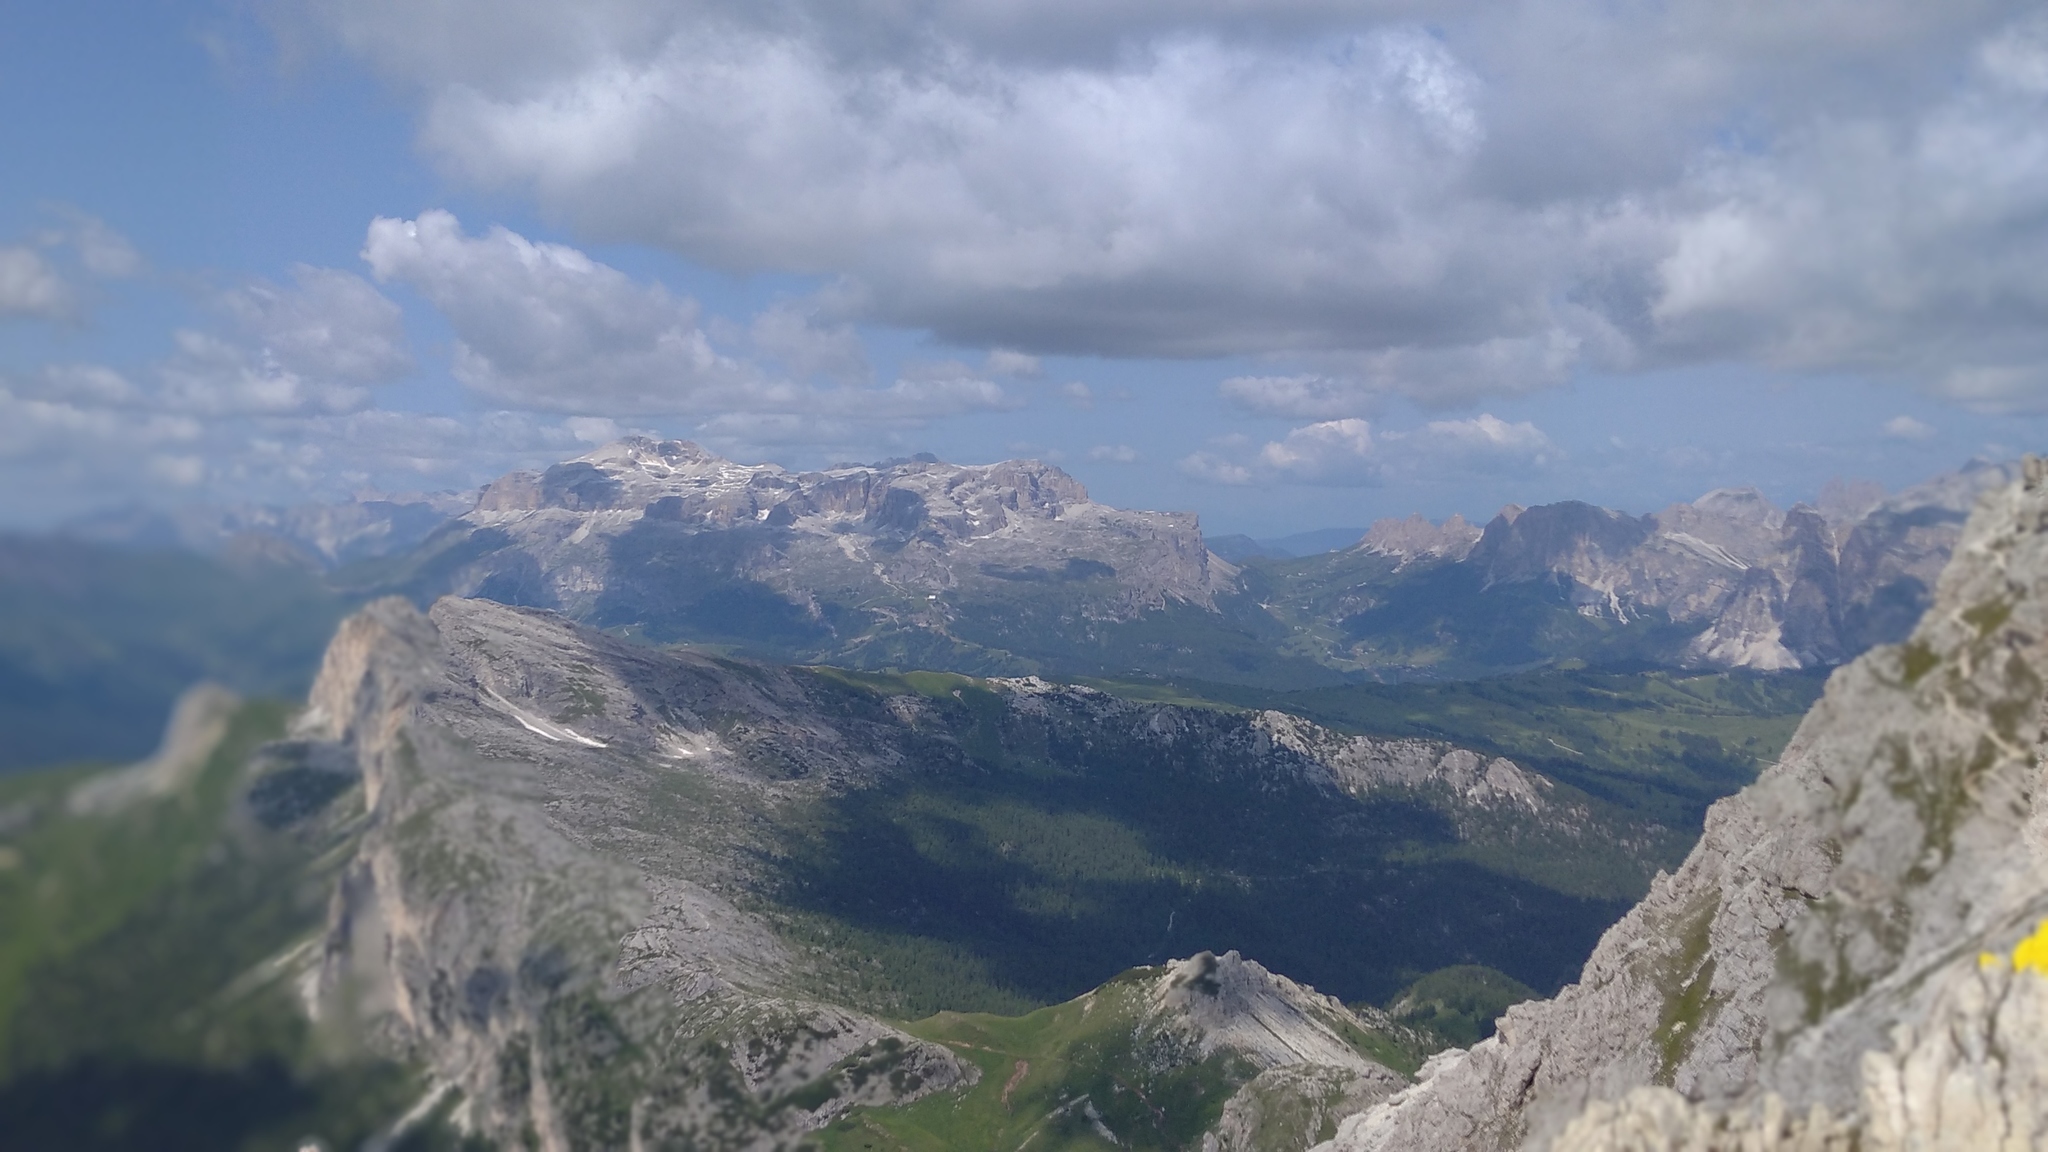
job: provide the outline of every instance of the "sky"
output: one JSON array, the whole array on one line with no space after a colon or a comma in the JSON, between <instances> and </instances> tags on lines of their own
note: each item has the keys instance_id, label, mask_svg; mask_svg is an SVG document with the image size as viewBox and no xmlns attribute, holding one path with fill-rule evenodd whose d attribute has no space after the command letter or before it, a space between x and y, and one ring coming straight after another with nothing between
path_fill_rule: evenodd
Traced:
<instances>
[{"instance_id":1,"label":"sky","mask_svg":"<svg viewBox=\"0 0 2048 1152\"><path fill-rule=\"evenodd\" d=\"M633 432L687 438L737 459L806 467L927 452L965 463L1028 455L1061 465L1114 505L1198 511L1208 531L1263 536L1576 498L1642 513L1720 486L1753 485L1787 505L1844 476L1900 488L1971 459L2039 450L2048 434L2048 15L2037 4L1724 0L1035 0L488 0L0 0L0 527L41 528L101 509L186 503L282 503L469 487Z\"/></svg>"}]
</instances>

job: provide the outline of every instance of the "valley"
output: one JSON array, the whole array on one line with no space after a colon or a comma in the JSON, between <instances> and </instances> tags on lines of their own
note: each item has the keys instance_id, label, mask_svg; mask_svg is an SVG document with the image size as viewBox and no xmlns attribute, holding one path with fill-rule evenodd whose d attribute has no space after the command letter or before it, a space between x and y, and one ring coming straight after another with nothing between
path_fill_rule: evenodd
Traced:
<instances>
[{"instance_id":1,"label":"valley","mask_svg":"<svg viewBox=\"0 0 2048 1152\"><path fill-rule=\"evenodd\" d=\"M0 921L20 926L0 949L0 1125L77 1147L264 1147L309 1132L335 1147L949 1148L969 1144L1302 1152L1378 1105L1395 1106L1433 1053L1488 1044L1510 1004L1570 991L1613 924L1686 862L1723 799L1773 771L1845 646L1886 634L1868 605L1918 603L1959 530L1949 507L2004 473L1949 478L1839 522L1720 497L1637 521L1583 506L1506 512L1486 527L1393 521L1338 553L1229 564L1207 551L1193 521L1103 508L1042 465L961 469L924 458L818 476L762 472L679 446L627 442L557 472L500 481L464 516L382 533L350 517L270 517L264 526L351 524L355 549L228 533L212 554L23 539L5 576L24 591L0 642L24 681L73 700L101 682L132 721L181 669L203 669L236 687L186 693L156 755L125 768L68 767L0 776ZM55 711L40 721L72 759L129 759L135 737ZM1693 547L1748 523L1751 542Z\"/></svg>"}]
</instances>

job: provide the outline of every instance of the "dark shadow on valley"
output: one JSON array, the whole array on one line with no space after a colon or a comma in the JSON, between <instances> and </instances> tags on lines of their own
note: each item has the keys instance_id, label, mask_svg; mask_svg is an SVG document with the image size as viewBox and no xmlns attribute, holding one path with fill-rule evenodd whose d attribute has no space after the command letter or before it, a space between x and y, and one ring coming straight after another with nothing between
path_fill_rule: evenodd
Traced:
<instances>
[{"instance_id":1,"label":"dark shadow on valley","mask_svg":"<svg viewBox=\"0 0 2048 1152\"><path fill-rule=\"evenodd\" d=\"M1362 802L1292 780L1262 779L1154 751L1136 741L1120 747L1062 748L1053 740L1044 759L1000 765L961 759L956 746L932 748L934 768L822 802L790 833L786 854L771 862L780 903L868 930L934 940L977 956L999 985L1045 1004L1077 996L1126 969L1199 952L1231 950L1348 1001L1383 1001L1422 973L1456 964L1484 964L1546 991L1574 978L1600 933L1624 911L1623 903L1573 897L1448 856L1457 842L1448 818L1423 802L1390 798Z\"/></svg>"}]
</instances>

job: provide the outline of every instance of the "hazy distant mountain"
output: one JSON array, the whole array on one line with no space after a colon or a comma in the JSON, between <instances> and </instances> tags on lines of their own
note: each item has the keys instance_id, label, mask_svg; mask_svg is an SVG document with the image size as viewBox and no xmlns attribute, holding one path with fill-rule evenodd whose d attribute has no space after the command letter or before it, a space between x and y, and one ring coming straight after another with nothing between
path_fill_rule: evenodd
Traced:
<instances>
[{"instance_id":1,"label":"hazy distant mountain","mask_svg":"<svg viewBox=\"0 0 2048 1152\"><path fill-rule=\"evenodd\" d=\"M1237 569L1209 551L1193 514L1120 510L1095 502L1080 483L1056 467L1030 460L967 467L921 458L803 472L725 460L686 442L628 439L538 473L513 473L485 487L474 509L441 529L402 561L344 574L426 600L446 592L559 610L578 620L653 640L720 643L784 659L984 672L1156 670L1209 676L1254 675L1286 683L1333 682L1336 676L1308 660L1286 656L1219 610L1237 587Z\"/></svg>"},{"instance_id":2,"label":"hazy distant mountain","mask_svg":"<svg viewBox=\"0 0 2048 1152\"><path fill-rule=\"evenodd\" d=\"M1265 606L1297 633L1296 648L1336 668L1386 675L1464 675L1566 659L1769 670L1831 665L1905 634L1927 605L1933 582L1978 494L2011 479L2013 467L1980 462L1872 504L1858 492L1833 502L1832 516L1804 503L1782 511L1753 489L1723 489L1642 517L1577 502L1504 509L1480 531L1456 517L1437 526L1419 518L1380 521L1349 551L1290 563L1252 562Z\"/></svg>"},{"instance_id":3,"label":"hazy distant mountain","mask_svg":"<svg viewBox=\"0 0 2048 1152\"><path fill-rule=\"evenodd\" d=\"M1785 669L1832 665L1904 634L1921 612L1972 500L2011 469L1980 463L1887 498L1870 486L1831 486L1817 506L1779 510L1752 489L1727 489L1641 517L1576 503L1504 509L1481 530L1460 518L1381 520L1345 549L1298 558L1259 557L1204 538L1194 515L1111 509L1060 469L1030 460L961 467L927 457L806 472L727 461L685 442L626 440L540 472L509 474L474 496L376 497L343 504L111 514L72 526L64 538L13 536L0 552L0 587L18 609L0 620L0 677L8 681L12 739L0 765L138 753L188 679L210 674L251 690L303 684L324 628L350 603L395 590L423 604L446 592L559 610L581 621L652 641L710 643L778 659L878 668L937 668L978 674L1155 677L1297 689L1361 679L1462 678L1575 661L1607 666Z\"/></svg>"},{"instance_id":4,"label":"hazy distant mountain","mask_svg":"<svg viewBox=\"0 0 2048 1152\"><path fill-rule=\"evenodd\" d=\"M1828 666L1902 633L1918 615L1975 494L2010 471L1982 463L1881 501L1867 487L1830 489L1827 512L1807 504L1781 511L1753 489L1726 489L1641 517L1574 502L1503 510L1482 529L1461 518L1382 520L1341 550L1293 558L1273 541L1205 540L1193 514L1121 510L1094 502L1080 483L1054 466L1028 460L967 467L925 457L804 472L728 461L686 442L630 438L543 471L508 474L412 548L343 567L336 578L353 589L403 591L421 603L445 592L560 610L578 620L653 640L721 643L769 656L871 667L933 667L971 672L1173 676L1297 687L1355 677L1470 676L1563 660L1765 670ZM445 503L397 518L382 508L359 514L381 525L380 545L433 522ZM278 526L327 524L322 555L344 555L341 513L278 522Z\"/></svg>"},{"instance_id":5,"label":"hazy distant mountain","mask_svg":"<svg viewBox=\"0 0 2048 1152\"><path fill-rule=\"evenodd\" d=\"M295 695L309 685L319 653L337 620L352 607L300 566L235 561L177 550L96 544L64 538L0 535L0 754L0 772L61 761L140 757L154 742L174 699L197 680L213 680L250 693Z\"/></svg>"},{"instance_id":6,"label":"hazy distant mountain","mask_svg":"<svg viewBox=\"0 0 2048 1152\"><path fill-rule=\"evenodd\" d=\"M1287 559L1320 554L1351 546L1359 539L1361 530L1353 528L1325 528L1271 538L1256 538L1240 534L1207 537L1212 552L1233 564L1256 557Z\"/></svg>"},{"instance_id":7,"label":"hazy distant mountain","mask_svg":"<svg viewBox=\"0 0 2048 1152\"><path fill-rule=\"evenodd\" d=\"M444 492L412 495L366 495L346 502L287 505L188 506L171 510L127 509L91 515L66 524L61 534L86 541L154 549L179 548L207 555L258 555L325 568L408 550L422 542L437 528L474 507L477 494Z\"/></svg>"},{"instance_id":8,"label":"hazy distant mountain","mask_svg":"<svg viewBox=\"0 0 2048 1152\"><path fill-rule=\"evenodd\" d=\"M1456 513L1440 523L1433 523L1416 514L1405 520L1384 519L1375 523L1354 546L1360 552L1395 557L1402 567L1410 563L1440 559L1463 560L1482 537L1482 530Z\"/></svg>"}]
</instances>

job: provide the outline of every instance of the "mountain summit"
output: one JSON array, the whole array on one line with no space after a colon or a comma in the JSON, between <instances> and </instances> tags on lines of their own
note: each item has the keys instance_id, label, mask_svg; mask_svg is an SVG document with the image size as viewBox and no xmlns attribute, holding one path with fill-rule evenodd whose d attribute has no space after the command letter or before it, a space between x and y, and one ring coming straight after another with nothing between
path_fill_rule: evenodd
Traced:
<instances>
[{"instance_id":1,"label":"mountain summit","mask_svg":"<svg viewBox=\"0 0 2048 1152\"><path fill-rule=\"evenodd\" d=\"M1080 483L1057 467L1031 460L962 467L926 457L806 471L728 461L687 442L628 438L538 473L516 472L485 487L474 509L448 526L412 558L424 589L554 609L599 626L628 628L650 638L722 641L795 657L833 654L855 662L1017 668L1009 649L1044 642L1049 625L1077 632L1177 606L1213 613L1218 593L1231 588L1235 569L1209 554L1192 514L1124 511L1094 502Z\"/></svg>"}]
</instances>

